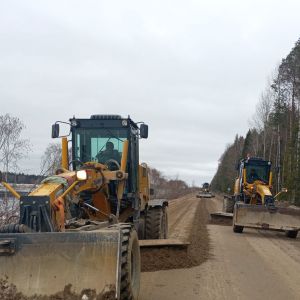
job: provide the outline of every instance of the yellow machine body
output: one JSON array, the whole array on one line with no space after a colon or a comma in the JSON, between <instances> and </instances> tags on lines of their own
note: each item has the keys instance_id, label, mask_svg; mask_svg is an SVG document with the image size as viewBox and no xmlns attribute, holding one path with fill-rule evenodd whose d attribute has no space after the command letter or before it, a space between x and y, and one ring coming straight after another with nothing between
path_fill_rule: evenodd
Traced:
<instances>
[{"instance_id":1,"label":"yellow machine body","mask_svg":"<svg viewBox=\"0 0 300 300\"><path fill-rule=\"evenodd\" d=\"M66 169L68 162L63 159L63 164L57 175L51 176L45 180L25 198L20 196L21 205L28 199L34 199L38 202L45 198L49 200L46 205L54 232L9 233L0 235L0 277L5 278L16 287L19 292L26 296L39 295L53 296L71 286L72 293L79 295L86 290L90 290L98 296L105 297L106 292L112 294L117 300L120 295L121 266L120 257L120 249L122 245L122 234L116 225L109 228L117 220L112 221L110 208L108 200L108 183L113 180L121 183L126 180L127 174L123 170L111 171L104 165L93 162L86 162L79 171L70 171ZM85 207L86 220L79 220L78 223L82 222L87 224L91 221L91 225L86 225L78 228L68 225L70 217L70 205L72 201L81 202L80 193L87 191L94 191L92 206L95 210ZM118 185L118 192L122 195L124 191L124 185ZM126 166L127 151L125 146L123 162ZM79 178L80 173L86 175L85 179ZM18 194L10 187L15 195Z\"/></svg>"},{"instance_id":2,"label":"yellow machine body","mask_svg":"<svg viewBox=\"0 0 300 300\"><path fill-rule=\"evenodd\" d=\"M155 240L167 235L155 236L156 232L145 226L147 217L152 222L161 222L152 226L166 230L167 218L153 218L158 211L166 214L167 202L162 199L150 200L150 190L149 169L146 164L139 164L139 139L148 137L148 126L144 124L138 125L130 119L114 115L94 115L89 119L70 119L70 129L72 140L62 137L61 167L53 174L43 180L35 189L25 196L19 194L7 182L1 182L16 198L20 199L20 224L11 224L0 227L0 279L7 280L7 284L26 296L30 297L37 295L56 298L63 293L73 293L76 299L85 295L100 299L138 300L140 276L140 254L138 237L147 238L146 247L156 245ZM52 127L52 138L59 137L59 126L56 122ZM157 245L176 246L177 242L173 240L169 243L167 239ZM72 142L72 160L69 159L68 142Z\"/></svg>"},{"instance_id":3,"label":"yellow machine body","mask_svg":"<svg viewBox=\"0 0 300 300\"><path fill-rule=\"evenodd\" d=\"M143 165L139 165L139 190L141 202L142 211L145 208L150 199L150 184L149 173L149 169L146 164L141 164Z\"/></svg>"},{"instance_id":4,"label":"yellow machine body","mask_svg":"<svg viewBox=\"0 0 300 300\"><path fill-rule=\"evenodd\" d=\"M285 231L288 237L295 238L300 230L300 211L296 209L280 207L276 206L275 200L278 195L273 195L272 190L272 180L271 163L260 158L253 158L249 157L240 161L238 171L238 175L234 182L233 195L224 195L223 212L215 212L211 214L212 219L216 221L221 220L222 222L226 220L232 220L233 231L237 233L242 233L244 228L266 229L270 230ZM283 193L287 189L282 189Z\"/></svg>"},{"instance_id":5,"label":"yellow machine body","mask_svg":"<svg viewBox=\"0 0 300 300\"><path fill-rule=\"evenodd\" d=\"M92 119L86 122L100 127L98 132L108 141L116 136L112 133L111 138L107 134L111 129L106 132L102 129L104 122L115 125L119 123L119 130L123 130L125 120L131 137L122 139L122 150L119 162L114 159L108 160L109 164L112 160L113 166L92 159L88 161L80 161L71 171L69 158L68 141L66 137L62 137L61 167L55 173L46 178L32 191L26 196L19 195L7 182L1 182L16 198L20 199L20 223L0 227L0 279L7 280L7 285L16 288L17 292L29 297L36 295L55 297L69 291L77 297L82 297L85 293L89 298L92 294L95 299L120 299L125 300L124 295L129 295L134 300L138 297L139 285L140 261L138 240L134 225L131 220L137 211L126 204L128 208L122 209L123 201L128 198L128 184L128 170L132 172L132 166L128 163L129 157L134 163L138 160L132 158L132 152L137 154L131 147L131 155L129 151L129 140L138 137L139 132L137 127L135 131L131 131L129 126L136 126L130 119L121 120L108 116L102 121ZM138 168L137 192L140 194L144 210L150 198L149 191L148 168L144 165ZM52 128L52 137L59 136L59 128L56 123ZM111 207L112 195L115 202L117 206L113 211ZM123 280L126 280L126 293ZM77 137L76 132L72 136Z\"/></svg>"},{"instance_id":6,"label":"yellow machine body","mask_svg":"<svg viewBox=\"0 0 300 300\"><path fill-rule=\"evenodd\" d=\"M296 235L300 228L300 212L295 209L275 207L275 195L272 194L272 180L271 163L257 158L248 158L240 162L239 175L234 184L234 195L231 200L226 200L235 202L233 213L233 226L235 232L241 232L244 227L252 228L256 228L285 231L291 236Z\"/></svg>"}]
</instances>

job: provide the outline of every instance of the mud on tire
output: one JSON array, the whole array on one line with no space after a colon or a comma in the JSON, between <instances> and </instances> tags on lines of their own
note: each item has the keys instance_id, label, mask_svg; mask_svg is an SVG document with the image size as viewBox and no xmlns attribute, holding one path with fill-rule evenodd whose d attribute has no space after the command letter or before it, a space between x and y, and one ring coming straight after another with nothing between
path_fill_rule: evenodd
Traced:
<instances>
[{"instance_id":1,"label":"mud on tire","mask_svg":"<svg viewBox=\"0 0 300 300\"><path fill-rule=\"evenodd\" d=\"M152 207L147 210L145 226L145 233L146 239L166 239L168 236L168 213L167 206L162 207L158 206L160 207Z\"/></svg>"},{"instance_id":2,"label":"mud on tire","mask_svg":"<svg viewBox=\"0 0 300 300\"><path fill-rule=\"evenodd\" d=\"M120 300L137 300L138 298L140 286L140 272L141 268L140 257L140 251L137 232L134 229L131 224L120 224L120 228L122 232L122 239L121 262L121 277L120 296Z\"/></svg>"}]
</instances>

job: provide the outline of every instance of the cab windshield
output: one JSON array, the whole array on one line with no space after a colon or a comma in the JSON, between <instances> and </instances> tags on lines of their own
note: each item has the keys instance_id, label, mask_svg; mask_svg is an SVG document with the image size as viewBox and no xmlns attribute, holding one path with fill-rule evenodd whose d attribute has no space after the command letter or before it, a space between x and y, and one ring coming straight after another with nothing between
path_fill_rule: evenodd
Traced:
<instances>
[{"instance_id":1,"label":"cab windshield","mask_svg":"<svg viewBox=\"0 0 300 300\"><path fill-rule=\"evenodd\" d=\"M247 165L246 168L246 175L247 181L248 183L252 183L257 180L263 181L263 182L267 184L269 181L270 166L268 165Z\"/></svg>"},{"instance_id":2,"label":"cab windshield","mask_svg":"<svg viewBox=\"0 0 300 300\"><path fill-rule=\"evenodd\" d=\"M122 154L123 147L123 143L127 138L127 129L106 129L108 128L101 129L79 128L74 133L74 160L79 160L82 162L86 162L91 161L98 162L103 164L112 159L120 163Z\"/></svg>"}]
</instances>

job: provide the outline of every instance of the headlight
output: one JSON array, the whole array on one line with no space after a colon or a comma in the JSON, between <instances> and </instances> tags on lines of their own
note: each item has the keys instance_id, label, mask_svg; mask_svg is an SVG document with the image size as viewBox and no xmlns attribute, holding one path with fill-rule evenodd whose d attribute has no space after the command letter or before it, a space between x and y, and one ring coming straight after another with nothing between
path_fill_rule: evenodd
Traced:
<instances>
[{"instance_id":1,"label":"headlight","mask_svg":"<svg viewBox=\"0 0 300 300\"><path fill-rule=\"evenodd\" d=\"M81 171L77 171L76 175L78 180L86 180L87 178L87 172L84 170L79 170Z\"/></svg>"}]
</instances>

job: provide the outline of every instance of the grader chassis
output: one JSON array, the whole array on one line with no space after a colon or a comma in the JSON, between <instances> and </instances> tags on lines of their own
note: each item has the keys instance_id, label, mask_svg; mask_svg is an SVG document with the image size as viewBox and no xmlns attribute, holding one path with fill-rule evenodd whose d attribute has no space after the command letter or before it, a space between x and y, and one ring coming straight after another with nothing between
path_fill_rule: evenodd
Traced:
<instances>
[{"instance_id":1,"label":"grader chassis","mask_svg":"<svg viewBox=\"0 0 300 300\"><path fill-rule=\"evenodd\" d=\"M271 162L255 157L248 157L241 160L238 166L238 176L235 181L234 188L234 194L224 196L222 212L216 212L211 214L212 219L216 221L223 219L232 219L233 232L238 233L242 233L245 228L252 228L285 232L288 237L292 238L296 238L300 229L300 211L295 209L276 206L275 200L279 194L288 191L284 188L276 195L272 195L272 181Z\"/></svg>"},{"instance_id":2,"label":"grader chassis","mask_svg":"<svg viewBox=\"0 0 300 300\"><path fill-rule=\"evenodd\" d=\"M20 199L20 220L18 224L9 224L0 228L0 278L5 278L25 296L37 295L48 296L61 291L67 286L71 286L74 293L80 295L85 290L92 290L97 296L112 292L115 299L137 299L139 294L140 276L140 262L139 239L148 241L143 246L171 246L182 245L181 241L167 240L167 201L162 199L150 200L150 191L148 167L144 164L139 164L139 139L148 137L148 126L143 123L139 126L129 118L122 118L116 115L94 115L87 119L78 119L74 117L68 122L56 122L52 127L52 138L62 137L62 159L61 168L47 178L34 190L26 196L20 196L8 183L1 181L4 186ZM60 123L67 124L70 128L69 141L72 145L72 161L68 157L68 143L67 136L60 136Z\"/></svg>"}]
</instances>

